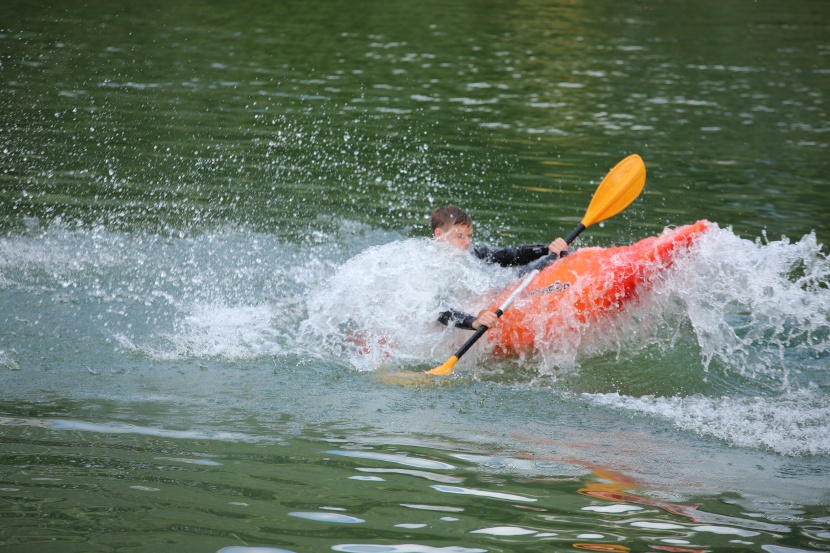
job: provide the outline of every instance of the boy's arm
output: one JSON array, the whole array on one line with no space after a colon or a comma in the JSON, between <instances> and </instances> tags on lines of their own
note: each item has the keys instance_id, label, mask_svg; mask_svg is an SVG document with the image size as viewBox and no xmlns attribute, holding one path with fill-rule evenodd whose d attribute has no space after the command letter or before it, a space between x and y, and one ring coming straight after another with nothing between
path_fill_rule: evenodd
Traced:
<instances>
[{"instance_id":1,"label":"boy's arm","mask_svg":"<svg viewBox=\"0 0 830 553\"><path fill-rule=\"evenodd\" d=\"M452 323L455 327L470 330L474 330L471 324L477 320L475 316L466 313L455 309L450 309L439 314L438 322L439 322L445 325Z\"/></svg>"},{"instance_id":2,"label":"boy's arm","mask_svg":"<svg viewBox=\"0 0 830 553\"><path fill-rule=\"evenodd\" d=\"M498 315L491 311L483 310L478 317L454 309L450 309L440 314L438 321L446 325L453 321L456 327L469 330L477 330L482 326L486 326L490 328L496 325L498 321Z\"/></svg>"},{"instance_id":3,"label":"boy's arm","mask_svg":"<svg viewBox=\"0 0 830 553\"><path fill-rule=\"evenodd\" d=\"M553 254L557 257L561 255L568 247L567 243L561 238L557 238L549 244L540 244L524 245L516 247L500 249L492 249L484 247L474 249L473 252L475 256L489 263L496 263L504 267L521 266L526 265L549 254Z\"/></svg>"},{"instance_id":4,"label":"boy's arm","mask_svg":"<svg viewBox=\"0 0 830 553\"><path fill-rule=\"evenodd\" d=\"M501 249L479 248L475 248L473 252L475 256L489 263L496 263L504 267L508 267L525 265L548 254L549 252L547 244L533 244Z\"/></svg>"}]
</instances>

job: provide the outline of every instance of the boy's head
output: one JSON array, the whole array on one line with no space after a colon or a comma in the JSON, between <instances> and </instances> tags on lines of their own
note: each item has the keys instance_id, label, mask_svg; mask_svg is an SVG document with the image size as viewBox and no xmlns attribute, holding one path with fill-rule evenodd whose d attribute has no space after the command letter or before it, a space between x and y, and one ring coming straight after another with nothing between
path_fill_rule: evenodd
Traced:
<instances>
[{"instance_id":1,"label":"boy's head","mask_svg":"<svg viewBox=\"0 0 830 553\"><path fill-rule=\"evenodd\" d=\"M448 205L437 208L432 214L431 219L431 228L435 239L441 241L445 241L458 248L464 250L469 250L471 246L473 230L472 219L467 213L460 208L454 205Z\"/></svg>"}]
</instances>

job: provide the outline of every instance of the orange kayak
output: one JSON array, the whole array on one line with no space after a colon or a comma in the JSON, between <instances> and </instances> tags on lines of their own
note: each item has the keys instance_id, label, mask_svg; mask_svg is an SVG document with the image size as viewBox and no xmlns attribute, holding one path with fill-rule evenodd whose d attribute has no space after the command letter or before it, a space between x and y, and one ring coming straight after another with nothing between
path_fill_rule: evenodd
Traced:
<instances>
[{"instance_id":1,"label":"orange kayak","mask_svg":"<svg viewBox=\"0 0 830 553\"><path fill-rule=\"evenodd\" d=\"M487 333L496 355L513 355L532 351L539 340L547 343L559 332L575 328L618 311L641 292L648 290L655 277L672 265L675 258L684 253L709 226L708 221L702 220L694 224L666 230L662 235L646 238L628 246L602 248L596 247L582 248L564 257L542 270L502 316L498 325ZM493 303L500 305L513 290L509 289Z\"/></svg>"}]
</instances>

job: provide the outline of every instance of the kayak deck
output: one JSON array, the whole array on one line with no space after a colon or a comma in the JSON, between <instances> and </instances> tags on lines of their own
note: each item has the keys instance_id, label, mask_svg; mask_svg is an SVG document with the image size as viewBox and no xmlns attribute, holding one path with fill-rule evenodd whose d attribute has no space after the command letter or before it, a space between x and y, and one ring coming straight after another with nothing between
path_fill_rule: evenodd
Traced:
<instances>
[{"instance_id":1,"label":"kayak deck","mask_svg":"<svg viewBox=\"0 0 830 553\"><path fill-rule=\"evenodd\" d=\"M498 325L487 333L496 355L513 355L532 350L538 339L556 330L564 330L599 318L620 310L641 292L647 290L655 277L670 267L677 256L683 254L710 225L708 221L702 220L693 224L665 230L662 235L645 238L629 246L603 248L597 247L582 248L560 259L540 272L522 294L502 316ZM513 290L508 288L494 303L498 306Z\"/></svg>"}]
</instances>

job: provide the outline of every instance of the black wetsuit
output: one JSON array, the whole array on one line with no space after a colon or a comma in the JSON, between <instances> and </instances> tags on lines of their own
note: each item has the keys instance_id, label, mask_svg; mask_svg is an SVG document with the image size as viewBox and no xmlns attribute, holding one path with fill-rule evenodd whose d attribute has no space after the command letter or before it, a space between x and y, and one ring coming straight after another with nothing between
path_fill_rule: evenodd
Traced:
<instances>
[{"instance_id":1,"label":"black wetsuit","mask_svg":"<svg viewBox=\"0 0 830 553\"><path fill-rule=\"evenodd\" d=\"M502 249L480 248L473 248L472 254L488 263L496 263L503 267L513 267L526 265L549 254L547 244L534 244ZM440 313L438 320L441 324L448 325L452 323L455 327L472 330L472 324L477 317L455 309L451 309Z\"/></svg>"}]
</instances>

